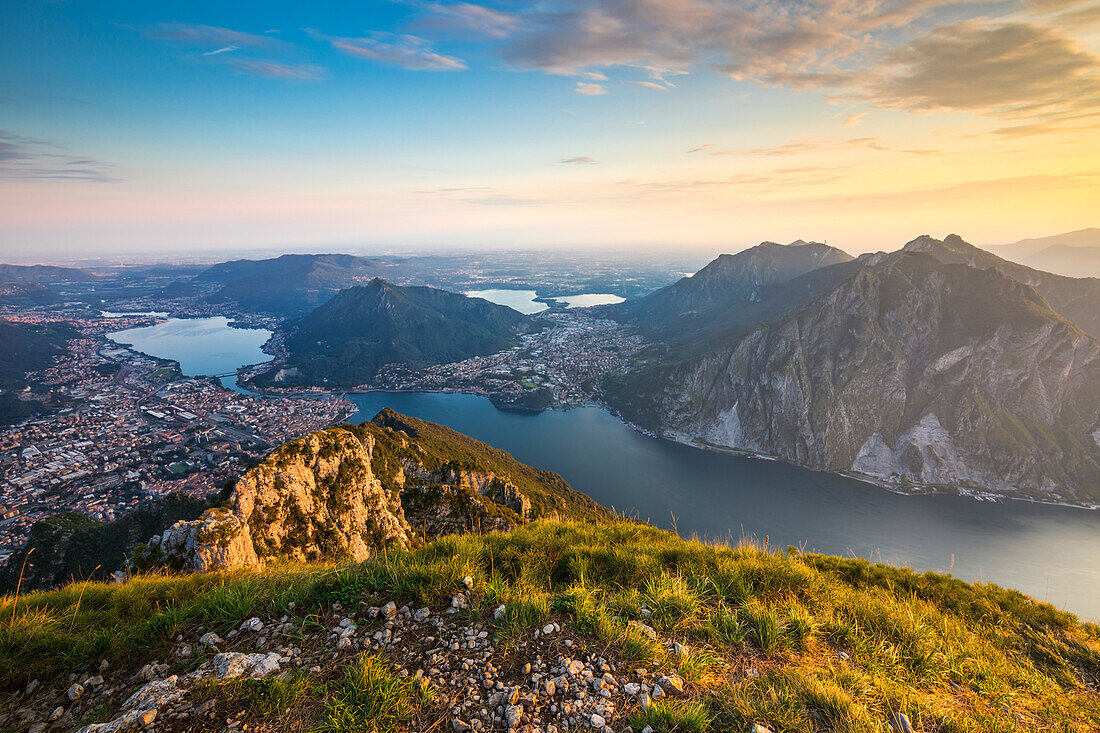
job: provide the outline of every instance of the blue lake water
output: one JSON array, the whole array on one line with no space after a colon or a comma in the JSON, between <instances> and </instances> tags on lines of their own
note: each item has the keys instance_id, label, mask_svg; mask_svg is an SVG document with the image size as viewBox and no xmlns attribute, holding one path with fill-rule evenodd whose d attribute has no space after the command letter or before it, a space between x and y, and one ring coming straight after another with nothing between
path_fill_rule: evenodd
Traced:
<instances>
[{"instance_id":1,"label":"blue lake water","mask_svg":"<svg viewBox=\"0 0 1100 733\"><path fill-rule=\"evenodd\" d=\"M967 581L988 581L1020 590L1097 622L1100 617L1100 512L1011 501L993 503L951 496L904 496L861 482L783 464L704 451L639 434L602 409L591 407L529 415L499 411L487 399L473 395L422 393L369 393L350 396L361 409L355 421L367 420L384 407L447 426L512 453L520 461L554 471L600 503L686 535L733 540L748 536L781 548L788 546L953 574Z\"/></svg>"},{"instance_id":2,"label":"blue lake water","mask_svg":"<svg viewBox=\"0 0 1100 733\"><path fill-rule=\"evenodd\" d=\"M349 396L359 406L358 422L370 418L384 407L444 425L508 451L523 462L554 471L600 503L680 533L736 541L745 536L781 548L789 546L954 574L964 580L993 582L1017 589L1098 622L1100 617L1100 512L1019 502L983 502L952 496L902 496L861 482L772 462L708 452L639 434L602 409L592 407L530 415L499 411L484 397L457 394L376 392ZM177 360L186 375L220 374L270 358L259 349L271 333L257 329L232 329L225 318L171 319L158 325L113 333L110 338L153 356Z\"/></svg>"},{"instance_id":3,"label":"blue lake water","mask_svg":"<svg viewBox=\"0 0 1100 733\"><path fill-rule=\"evenodd\" d=\"M184 376L196 376L226 374L243 366L267 361L271 358L259 348L271 337L272 332L264 329L239 329L230 327L228 319L220 317L189 319L170 319L152 326L129 329L108 334L108 338L120 344L130 345L136 350L149 355L178 361ZM222 383L229 388L237 389L236 376L222 377Z\"/></svg>"},{"instance_id":4,"label":"blue lake water","mask_svg":"<svg viewBox=\"0 0 1100 733\"><path fill-rule=\"evenodd\" d=\"M527 315L542 312L549 307L544 303L534 301L538 294L533 290L501 289L472 290L465 293L468 297L478 297L500 305L505 305ZM622 297L611 294L594 293L565 296L554 296L555 300L565 303L567 307L586 307L624 302Z\"/></svg>"}]
</instances>

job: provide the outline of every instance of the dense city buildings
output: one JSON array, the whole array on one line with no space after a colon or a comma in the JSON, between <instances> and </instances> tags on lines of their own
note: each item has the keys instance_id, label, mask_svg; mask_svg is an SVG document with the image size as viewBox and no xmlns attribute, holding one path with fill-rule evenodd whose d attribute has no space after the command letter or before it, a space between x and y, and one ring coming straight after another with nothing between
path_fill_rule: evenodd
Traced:
<instances>
[{"instance_id":1,"label":"dense city buildings","mask_svg":"<svg viewBox=\"0 0 1100 733\"><path fill-rule=\"evenodd\" d=\"M0 559L22 543L33 521L59 512L76 511L109 521L139 506L142 502L177 491L199 498L217 490L269 450L287 440L346 418L356 409L350 401L339 397L269 399L228 390L214 379L183 378L176 364L137 353L107 340L102 334L119 323L86 318L70 322L85 334L69 342L69 353L33 377L65 400L65 408L0 430Z\"/></svg>"}]
</instances>

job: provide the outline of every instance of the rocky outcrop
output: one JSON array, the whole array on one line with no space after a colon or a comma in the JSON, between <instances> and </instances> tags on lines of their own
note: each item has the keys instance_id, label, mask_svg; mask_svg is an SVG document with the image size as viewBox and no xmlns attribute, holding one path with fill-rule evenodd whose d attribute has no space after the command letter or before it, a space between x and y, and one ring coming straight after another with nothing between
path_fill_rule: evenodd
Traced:
<instances>
[{"instance_id":1,"label":"rocky outcrop","mask_svg":"<svg viewBox=\"0 0 1100 733\"><path fill-rule=\"evenodd\" d=\"M275 450L260 465L247 472L236 485L228 508L212 509L195 521L177 523L149 543L149 554L136 556L140 565L161 564L180 569L200 572L256 566L279 556L301 560L362 560L386 546L408 547L414 536L403 514L399 497L384 488L372 469L375 441L371 435L358 435L340 428L330 428L288 443Z\"/></svg>"},{"instance_id":2,"label":"rocky outcrop","mask_svg":"<svg viewBox=\"0 0 1100 733\"><path fill-rule=\"evenodd\" d=\"M133 564L138 569L157 567L199 572L254 567L276 558L316 561L363 560L386 548L408 548L424 538L469 531L509 530L540 515L518 481L539 494L543 506L589 513L589 500L573 491L556 475L518 464L508 455L441 427L384 411L371 424L328 428L283 445L244 475L236 485L227 507L209 510L198 519L175 524L134 553Z\"/></svg>"},{"instance_id":3,"label":"rocky outcrop","mask_svg":"<svg viewBox=\"0 0 1100 733\"><path fill-rule=\"evenodd\" d=\"M963 264L945 264L925 254L904 252L877 257L833 290L780 320L759 327L731 344L651 373L636 399L648 406L655 427L675 438L766 453L814 469L855 472L894 483L978 487L1029 497L1088 504L1100 501L1100 445L1091 437L1100 425L1100 343L1058 315L1036 291L993 268L982 270Z\"/></svg>"},{"instance_id":4,"label":"rocky outcrop","mask_svg":"<svg viewBox=\"0 0 1100 733\"><path fill-rule=\"evenodd\" d=\"M284 445L243 477L237 485L232 498L233 511L247 523L259 558L288 557L304 560L339 559L363 560L381 548L391 546L408 547L413 536L402 512L399 497L384 488L372 467L375 441L372 435L358 435L340 428L330 428Z\"/></svg>"},{"instance_id":5,"label":"rocky outcrop","mask_svg":"<svg viewBox=\"0 0 1100 733\"><path fill-rule=\"evenodd\" d=\"M237 569L259 565L259 559L255 551L247 524L234 513L226 509L212 509L196 520L179 522L164 531L163 535L155 536L148 543L148 560L155 562L162 559L171 559L171 563L179 568L205 572L217 569Z\"/></svg>"}]
</instances>

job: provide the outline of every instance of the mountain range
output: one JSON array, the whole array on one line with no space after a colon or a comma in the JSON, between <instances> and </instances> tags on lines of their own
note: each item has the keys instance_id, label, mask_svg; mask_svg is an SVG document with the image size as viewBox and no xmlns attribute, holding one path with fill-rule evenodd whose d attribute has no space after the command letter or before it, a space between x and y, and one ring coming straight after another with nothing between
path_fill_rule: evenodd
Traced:
<instances>
[{"instance_id":1,"label":"mountain range","mask_svg":"<svg viewBox=\"0 0 1100 733\"><path fill-rule=\"evenodd\" d=\"M85 270L49 265L22 265L0 264L0 279L20 281L30 283L40 283L82 282L92 280L96 277Z\"/></svg>"},{"instance_id":2,"label":"mountain range","mask_svg":"<svg viewBox=\"0 0 1100 733\"><path fill-rule=\"evenodd\" d=\"M813 469L850 472L901 486L950 486L988 489L1018 496L1084 504L1100 503L1100 343L1096 339L1100 281L1061 277L1011 263L950 236L941 241L923 235L896 252L869 255L811 270L783 283L760 285L745 299L742 288L725 304L704 284L691 294L692 277L674 284L676 303L704 297L712 304L707 324L668 336L661 329L669 314L657 313L656 344L626 373L609 377L604 387L608 402L631 421L684 442L758 452ZM760 248L725 259L725 269L759 269ZM645 331L648 326L633 308L611 313ZM671 302L674 296L657 292L650 302Z\"/></svg>"},{"instance_id":3,"label":"mountain range","mask_svg":"<svg viewBox=\"0 0 1100 733\"><path fill-rule=\"evenodd\" d=\"M301 315L326 302L341 289L364 283L377 276L385 274L394 265L385 261L344 254L289 254L266 260L236 260L217 264L200 273L195 279L196 284L214 285L216 289L207 298L213 302L229 302L246 311L275 313L288 316Z\"/></svg>"},{"instance_id":4,"label":"mountain range","mask_svg":"<svg viewBox=\"0 0 1100 733\"><path fill-rule=\"evenodd\" d=\"M1074 277L1100 277L1100 228L1090 228L1048 237L1022 240L1013 244L988 247L989 250L1007 259L1040 269Z\"/></svg>"},{"instance_id":5,"label":"mountain range","mask_svg":"<svg viewBox=\"0 0 1100 733\"><path fill-rule=\"evenodd\" d=\"M762 300L757 293L761 288L790 281L796 277L831 265L852 261L852 257L839 249L820 243L799 240L788 245L765 242L734 255L722 254L695 274L641 298L627 301L612 309L616 317L634 325L651 337L665 338L698 330L712 330L723 325L724 317Z\"/></svg>"},{"instance_id":6,"label":"mountain range","mask_svg":"<svg viewBox=\"0 0 1100 733\"><path fill-rule=\"evenodd\" d=\"M513 345L527 325L525 317L513 309L480 299L425 286L399 286L376 277L365 285L344 289L326 303L295 322L286 340L288 369L270 377L282 381L322 382L349 387L368 382L384 364L397 364L414 369L441 363L460 361L473 356L494 353Z\"/></svg>"}]
</instances>

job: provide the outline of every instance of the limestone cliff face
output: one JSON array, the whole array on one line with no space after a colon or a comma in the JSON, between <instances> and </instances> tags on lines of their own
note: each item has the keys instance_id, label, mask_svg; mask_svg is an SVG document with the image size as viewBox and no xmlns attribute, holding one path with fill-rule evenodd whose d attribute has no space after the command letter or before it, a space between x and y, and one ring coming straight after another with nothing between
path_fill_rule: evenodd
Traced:
<instances>
[{"instance_id":1,"label":"limestone cliff face","mask_svg":"<svg viewBox=\"0 0 1100 733\"><path fill-rule=\"evenodd\" d=\"M1100 502L1100 343L1056 314L1036 291L994 269L980 270L960 264L945 264L925 255L904 253L881 258L827 294L785 318L758 328L726 347L662 370L649 381L649 392L637 398L651 405L657 428L678 438L763 452L814 469L851 471L900 482L985 487L1034 497L1086 503Z\"/></svg>"},{"instance_id":2,"label":"limestone cliff face","mask_svg":"<svg viewBox=\"0 0 1100 733\"><path fill-rule=\"evenodd\" d=\"M225 509L212 509L196 520L178 522L160 535L153 537L148 544L154 554L152 560L168 559L171 565L201 572L223 569L236 569L260 565L252 543L247 524L243 523L237 515Z\"/></svg>"},{"instance_id":3,"label":"limestone cliff face","mask_svg":"<svg viewBox=\"0 0 1100 733\"><path fill-rule=\"evenodd\" d=\"M197 571L250 567L278 557L306 560L363 560L386 546L409 547L414 535L403 515L399 496L385 488L373 472L372 463L375 441L369 434L360 436L340 428L330 428L284 444L241 478L231 497L229 508L209 510L199 520L177 523L148 544L170 564Z\"/></svg>"},{"instance_id":4,"label":"limestone cliff face","mask_svg":"<svg viewBox=\"0 0 1100 733\"><path fill-rule=\"evenodd\" d=\"M386 417L394 427L370 423L363 426L332 427L290 442L273 451L262 463L246 473L237 484L227 507L209 510L198 520L178 523L148 542L148 548L134 557L138 567L161 566L196 571L253 567L279 557L313 561L363 560L386 548L408 548L424 538L466 531L507 530L533 519L532 502L503 469L472 468L455 458L473 445L489 448L456 433L394 414Z\"/></svg>"},{"instance_id":5,"label":"limestone cliff face","mask_svg":"<svg viewBox=\"0 0 1100 733\"><path fill-rule=\"evenodd\" d=\"M240 480L232 497L233 512L246 522L259 558L288 557L303 560L337 559L343 556L359 562L385 546L410 546L411 531L403 515L399 496L385 489L371 467L376 440L370 435L356 435L338 427L308 435L282 446Z\"/></svg>"}]
</instances>

